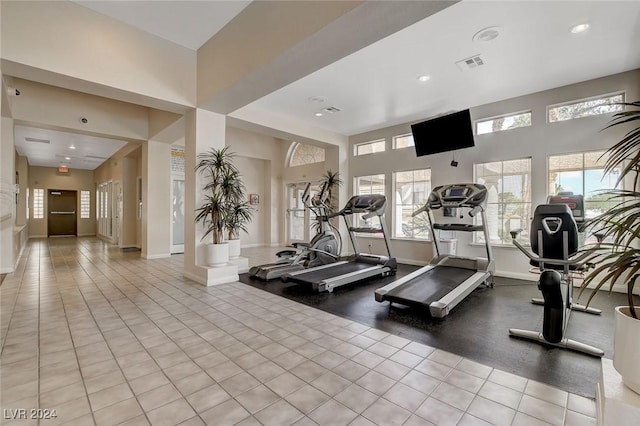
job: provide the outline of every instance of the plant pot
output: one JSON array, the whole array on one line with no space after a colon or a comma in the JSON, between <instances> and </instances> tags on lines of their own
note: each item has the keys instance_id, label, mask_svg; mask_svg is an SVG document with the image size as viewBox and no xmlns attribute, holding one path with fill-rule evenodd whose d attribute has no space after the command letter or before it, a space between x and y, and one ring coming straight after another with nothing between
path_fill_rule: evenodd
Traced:
<instances>
[{"instance_id":1,"label":"plant pot","mask_svg":"<svg viewBox=\"0 0 640 426\"><path fill-rule=\"evenodd\" d=\"M640 367L637 362L640 358L640 319L636 319L632 317L628 306L620 306L615 308L615 327L614 346L613 363L614 367L622 377L624 384L635 392L640 394Z\"/></svg>"},{"instance_id":2,"label":"plant pot","mask_svg":"<svg viewBox=\"0 0 640 426\"><path fill-rule=\"evenodd\" d=\"M231 239L227 241L229 246L229 259L236 259L240 256L241 252L241 247L239 238L235 239Z\"/></svg>"},{"instance_id":3,"label":"plant pot","mask_svg":"<svg viewBox=\"0 0 640 426\"><path fill-rule=\"evenodd\" d=\"M223 266L227 264L229 260L229 244L226 242L218 244L207 244L207 262L208 266L216 267Z\"/></svg>"}]
</instances>

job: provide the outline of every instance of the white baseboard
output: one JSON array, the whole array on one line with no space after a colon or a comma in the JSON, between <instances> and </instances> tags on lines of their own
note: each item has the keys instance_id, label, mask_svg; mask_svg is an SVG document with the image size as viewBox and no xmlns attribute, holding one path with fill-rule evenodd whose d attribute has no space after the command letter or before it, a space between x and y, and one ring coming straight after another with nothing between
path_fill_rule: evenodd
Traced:
<instances>
[{"instance_id":1,"label":"white baseboard","mask_svg":"<svg viewBox=\"0 0 640 426\"><path fill-rule=\"evenodd\" d=\"M156 259L167 258L171 256L171 254L169 253L163 253L159 254L142 254L141 257L148 260L152 260Z\"/></svg>"},{"instance_id":2,"label":"white baseboard","mask_svg":"<svg viewBox=\"0 0 640 426\"><path fill-rule=\"evenodd\" d=\"M424 266L428 264L428 262L421 260L408 259L400 258L395 258L398 263L410 265L415 266Z\"/></svg>"},{"instance_id":3,"label":"white baseboard","mask_svg":"<svg viewBox=\"0 0 640 426\"><path fill-rule=\"evenodd\" d=\"M247 248L267 247L267 245L260 243L255 243L251 244L241 244L241 247L242 249Z\"/></svg>"},{"instance_id":4,"label":"white baseboard","mask_svg":"<svg viewBox=\"0 0 640 426\"><path fill-rule=\"evenodd\" d=\"M493 276L498 276L500 277L516 279L528 281L534 281L534 282L538 281L539 276L538 274L524 273L517 273L505 271L496 271Z\"/></svg>"},{"instance_id":5,"label":"white baseboard","mask_svg":"<svg viewBox=\"0 0 640 426\"><path fill-rule=\"evenodd\" d=\"M79 234L76 236L81 237L85 237L96 236L96 234L94 233L88 233L84 234Z\"/></svg>"},{"instance_id":6,"label":"white baseboard","mask_svg":"<svg viewBox=\"0 0 640 426\"><path fill-rule=\"evenodd\" d=\"M47 235L29 235L28 239L29 238L30 239L34 238L32 239L41 238L47 238Z\"/></svg>"}]
</instances>

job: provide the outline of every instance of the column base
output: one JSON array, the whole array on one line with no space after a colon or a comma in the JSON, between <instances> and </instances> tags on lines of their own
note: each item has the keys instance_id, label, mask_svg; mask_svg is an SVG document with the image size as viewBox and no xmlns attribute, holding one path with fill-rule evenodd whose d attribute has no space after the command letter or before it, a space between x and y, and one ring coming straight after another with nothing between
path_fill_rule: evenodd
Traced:
<instances>
[{"instance_id":1,"label":"column base","mask_svg":"<svg viewBox=\"0 0 640 426\"><path fill-rule=\"evenodd\" d=\"M640 393L639 395L623 384L620 374L613 368L613 360L602 358L601 371L601 377L597 385L596 396L597 417L598 425L613 425L636 424L640 416Z\"/></svg>"},{"instance_id":2,"label":"column base","mask_svg":"<svg viewBox=\"0 0 640 426\"><path fill-rule=\"evenodd\" d=\"M204 266L196 265L193 272L184 271L184 275L185 277L205 286L210 286L235 282L239 281L238 271L238 267L236 264L228 263L226 265L215 267Z\"/></svg>"},{"instance_id":3,"label":"column base","mask_svg":"<svg viewBox=\"0 0 640 426\"><path fill-rule=\"evenodd\" d=\"M238 268L238 273L247 273L249 269L249 259L241 256L235 259L230 259L228 263L236 265Z\"/></svg>"}]
</instances>

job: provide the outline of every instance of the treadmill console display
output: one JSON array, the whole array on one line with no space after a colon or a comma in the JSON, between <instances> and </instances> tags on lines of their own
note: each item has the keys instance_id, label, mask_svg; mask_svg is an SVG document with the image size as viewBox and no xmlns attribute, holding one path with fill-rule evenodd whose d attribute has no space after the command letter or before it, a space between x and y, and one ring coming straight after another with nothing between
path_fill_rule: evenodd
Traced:
<instances>
[{"instance_id":1,"label":"treadmill console display","mask_svg":"<svg viewBox=\"0 0 640 426\"><path fill-rule=\"evenodd\" d=\"M562 192L556 195L552 195L548 196L547 200L547 204L566 204L569 208L574 218L577 223L581 223L585 221L584 210L584 200L583 195L579 194L567 193L562 193Z\"/></svg>"},{"instance_id":2,"label":"treadmill console display","mask_svg":"<svg viewBox=\"0 0 640 426\"><path fill-rule=\"evenodd\" d=\"M432 209L464 207L474 207L478 206L482 207L486 206L487 190L484 185L472 183L466 183L464 184L455 184L439 186L433 189L427 202L428 207Z\"/></svg>"},{"instance_id":3,"label":"treadmill console display","mask_svg":"<svg viewBox=\"0 0 640 426\"><path fill-rule=\"evenodd\" d=\"M370 195L359 195L353 196L339 213L342 215L358 213L365 213L374 212L378 215L383 215L386 205L386 197L381 194L372 194Z\"/></svg>"}]
</instances>

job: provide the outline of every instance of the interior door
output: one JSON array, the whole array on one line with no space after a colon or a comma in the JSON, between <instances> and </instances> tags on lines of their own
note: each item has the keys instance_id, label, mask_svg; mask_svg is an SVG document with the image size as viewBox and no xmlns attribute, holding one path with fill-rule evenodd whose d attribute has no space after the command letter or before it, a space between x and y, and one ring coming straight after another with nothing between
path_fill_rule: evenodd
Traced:
<instances>
[{"instance_id":1,"label":"interior door","mask_svg":"<svg viewBox=\"0 0 640 426\"><path fill-rule=\"evenodd\" d=\"M48 213L48 236L77 236L77 191L63 190L49 190L47 199Z\"/></svg>"}]
</instances>

